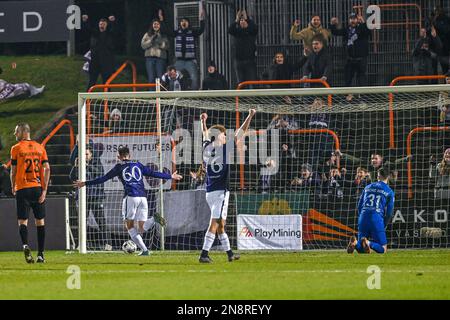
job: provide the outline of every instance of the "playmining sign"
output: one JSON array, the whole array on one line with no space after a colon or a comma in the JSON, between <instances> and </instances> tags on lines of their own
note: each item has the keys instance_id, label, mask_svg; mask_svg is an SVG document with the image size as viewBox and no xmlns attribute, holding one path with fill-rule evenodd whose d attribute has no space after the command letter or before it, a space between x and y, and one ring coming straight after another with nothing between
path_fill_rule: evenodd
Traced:
<instances>
[{"instance_id":1,"label":"playmining sign","mask_svg":"<svg viewBox=\"0 0 450 320\"><path fill-rule=\"evenodd\" d=\"M74 1L68 0L45 0L43 1L1 1L0 8L0 43L29 42L58 41L69 41L69 33L71 30L80 29L81 23L80 7L70 4Z\"/></svg>"}]
</instances>

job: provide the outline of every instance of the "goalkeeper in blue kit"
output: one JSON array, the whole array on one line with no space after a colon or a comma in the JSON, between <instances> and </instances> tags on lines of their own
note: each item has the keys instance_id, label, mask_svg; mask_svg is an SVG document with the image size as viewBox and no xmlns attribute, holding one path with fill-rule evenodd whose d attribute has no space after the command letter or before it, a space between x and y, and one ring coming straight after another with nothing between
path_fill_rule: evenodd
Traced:
<instances>
[{"instance_id":1,"label":"goalkeeper in blue kit","mask_svg":"<svg viewBox=\"0 0 450 320\"><path fill-rule=\"evenodd\" d=\"M362 193L359 200L358 207L359 218L358 219L358 239L351 237L347 250L348 253L353 253L355 249L359 253L369 253L374 250L377 253L385 253L387 250L387 240L385 228L392 215L395 199L393 190L389 187L388 182L390 174L388 168L382 168L378 170L378 181L367 186Z\"/></svg>"}]
</instances>

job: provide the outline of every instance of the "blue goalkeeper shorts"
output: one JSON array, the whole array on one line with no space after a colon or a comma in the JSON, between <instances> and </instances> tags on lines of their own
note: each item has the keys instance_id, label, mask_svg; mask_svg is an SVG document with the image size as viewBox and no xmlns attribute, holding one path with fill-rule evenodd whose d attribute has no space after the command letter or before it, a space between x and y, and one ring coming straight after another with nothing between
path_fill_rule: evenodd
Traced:
<instances>
[{"instance_id":1,"label":"blue goalkeeper shorts","mask_svg":"<svg viewBox=\"0 0 450 320\"><path fill-rule=\"evenodd\" d=\"M360 214L358 221L358 242L364 237L370 240L383 246L387 244L387 239L386 235L384 222L383 218L380 214L373 212L374 213L368 212Z\"/></svg>"}]
</instances>

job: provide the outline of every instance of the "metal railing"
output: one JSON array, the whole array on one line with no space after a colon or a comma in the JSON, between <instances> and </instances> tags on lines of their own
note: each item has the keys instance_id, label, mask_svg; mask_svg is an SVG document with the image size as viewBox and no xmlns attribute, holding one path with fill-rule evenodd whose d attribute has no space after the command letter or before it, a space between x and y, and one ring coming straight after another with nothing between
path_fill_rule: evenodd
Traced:
<instances>
[{"instance_id":1,"label":"metal railing","mask_svg":"<svg viewBox=\"0 0 450 320\"><path fill-rule=\"evenodd\" d=\"M88 89L88 93L94 92L94 90L99 89L103 89L106 93L110 89L127 89L132 88L134 92L138 88L152 88L156 87L156 83L150 83L138 84L135 83L131 84L111 84L95 85ZM87 125L87 131L89 135L91 132L91 104L90 100L87 100L86 103ZM104 120L107 121L109 116L108 103L105 98L104 104L104 108L103 112ZM105 130L108 128L104 128Z\"/></svg>"},{"instance_id":2,"label":"metal railing","mask_svg":"<svg viewBox=\"0 0 450 320\"><path fill-rule=\"evenodd\" d=\"M382 10L402 10L404 13L405 21L390 22L381 22L380 25L382 27L392 27L405 26L406 31L405 35L406 45L406 52L409 53L410 51L410 26L418 26L419 30L422 28L422 19L423 15L422 13L422 9L419 4L413 3L406 3L402 4L398 3L396 4L382 4L376 5ZM374 52L377 53L378 51L379 38L378 33L374 29L374 39L373 43L374 47ZM418 19L411 21L410 20L408 9L417 9L418 15ZM353 9L357 9L360 15L364 6L358 5L353 7Z\"/></svg>"},{"instance_id":3,"label":"metal railing","mask_svg":"<svg viewBox=\"0 0 450 320\"><path fill-rule=\"evenodd\" d=\"M59 130L61 130L66 124L69 128L70 148L72 150L73 150L75 143L75 136L72 122L71 121L67 119L63 119L47 136L41 143L41 144L44 148L50 140L54 137ZM10 160L6 163L6 167L9 169L11 166L11 160Z\"/></svg>"},{"instance_id":4,"label":"metal railing","mask_svg":"<svg viewBox=\"0 0 450 320\"><path fill-rule=\"evenodd\" d=\"M413 136L418 133L426 132L430 132L449 131L450 127L446 126L443 126L439 127L419 127L414 129L408 134L407 141L407 154L408 158L407 167L408 189L408 199L412 199L413 197L413 185L412 164L411 160L412 154L411 145Z\"/></svg>"},{"instance_id":5,"label":"metal railing","mask_svg":"<svg viewBox=\"0 0 450 320\"><path fill-rule=\"evenodd\" d=\"M389 93L389 135L390 139L389 146L390 150L395 148L395 123L393 106L394 102L394 93ZM430 75L428 76L401 76L396 78L391 81L390 86L395 86L398 82L403 81L429 80L438 80L447 78L445 75Z\"/></svg>"}]
</instances>

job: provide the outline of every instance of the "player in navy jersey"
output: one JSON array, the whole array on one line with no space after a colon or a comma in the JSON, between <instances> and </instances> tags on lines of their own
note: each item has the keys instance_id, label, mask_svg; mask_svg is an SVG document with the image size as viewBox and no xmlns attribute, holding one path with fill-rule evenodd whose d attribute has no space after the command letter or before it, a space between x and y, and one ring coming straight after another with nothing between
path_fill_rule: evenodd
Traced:
<instances>
[{"instance_id":1,"label":"player in navy jersey","mask_svg":"<svg viewBox=\"0 0 450 320\"><path fill-rule=\"evenodd\" d=\"M124 197L122 207L122 215L126 225L129 234L132 240L140 247L142 251L139 255L148 256L149 252L139 232L148 231L151 227L150 220L147 220L148 216L148 206L143 179L144 176L149 176L161 179L168 179L181 180L182 176L178 175L176 171L172 175L165 173L152 171L149 167L145 166L138 161L134 161L130 160L130 152L127 146L118 148L118 159L121 161L113 167L108 173L96 179L84 182L79 180L74 182L74 186L78 188L91 185L101 184L117 176L124 187ZM135 221L138 222L139 231L135 227Z\"/></svg>"},{"instance_id":2,"label":"player in navy jersey","mask_svg":"<svg viewBox=\"0 0 450 320\"><path fill-rule=\"evenodd\" d=\"M206 123L208 117L206 113L203 113L200 118L202 126L203 140L203 159L206 170L206 199L211 211L211 218L208 230L205 235L202 251L199 260L202 263L208 263L212 262L209 253L215 239L216 232L228 255L228 261L233 261L240 258L239 254L234 254L231 249L229 239L225 231L225 225L226 221L229 197L229 190L228 186L229 178L229 165L228 152L233 150L227 150L226 128L221 125L214 125L208 130ZM249 114L242 126L237 130L234 137L237 144L239 145L245 134L256 111L252 108ZM213 137L210 136L215 130L217 134Z\"/></svg>"},{"instance_id":3,"label":"player in navy jersey","mask_svg":"<svg viewBox=\"0 0 450 320\"><path fill-rule=\"evenodd\" d=\"M358 207L359 216L358 221L358 241L355 237L351 237L350 242L347 248L347 253L353 253L355 249L360 253L370 253L372 250L378 253L385 253L387 250L387 239L385 229L392 215L395 199L393 190L389 187L388 182L390 174L389 169L383 167L378 170L378 181L367 186L362 193L359 200Z\"/></svg>"}]
</instances>

